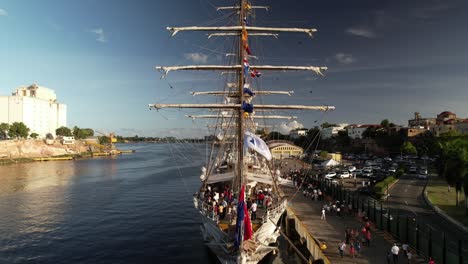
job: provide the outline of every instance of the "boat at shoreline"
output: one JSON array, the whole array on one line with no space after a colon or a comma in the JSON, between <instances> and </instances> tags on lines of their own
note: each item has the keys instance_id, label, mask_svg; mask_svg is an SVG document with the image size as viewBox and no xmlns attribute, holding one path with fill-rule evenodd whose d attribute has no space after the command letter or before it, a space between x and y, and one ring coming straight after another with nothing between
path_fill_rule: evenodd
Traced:
<instances>
[{"instance_id":1,"label":"boat at shoreline","mask_svg":"<svg viewBox=\"0 0 468 264\"><path fill-rule=\"evenodd\" d=\"M254 104L255 96L292 95L292 91L272 91L259 89L255 80L262 77L262 72L287 71L307 71L320 75L328 68L315 66L250 65L250 59L256 58L249 45L249 37L277 37L279 33L302 33L310 36L318 30L311 28L280 28L251 26L249 21L254 9L268 9L268 7L252 5L248 0L239 0L237 6L217 7L218 11L229 12L231 16L237 16L234 25L206 27L167 27L173 36L180 32L189 31L200 31L209 32L208 37L221 37L232 38L234 49L226 51L226 57L235 58L230 60L230 64L219 65L159 66L155 68L163 74L162 79L171 71L219 71L225 73L226 84L223 90L191 93L195 95L205 95L224 98L222 102L207 104L149 104L150 109L178 108L205 109L217 114L186 116L193 119L212 119L216 120L212 127L214 138L207 163L201 170L201 186L193 198L193 203L201 218L201 230L206 246L210 248L222 263L258 263L268 254L277 250L276 243L280 233L278 225L287 207L287 200L281 190L280 185L293 185L290 181L281 178L281 173L275 166L268 146L260 135L255 134L259 127L257 119L293 119L289 116L267 115L267 111L274 112L280 110L310 110L327 111L334 110L333 106L282 105L270 104Z\"/></svg>"}]
</instances>

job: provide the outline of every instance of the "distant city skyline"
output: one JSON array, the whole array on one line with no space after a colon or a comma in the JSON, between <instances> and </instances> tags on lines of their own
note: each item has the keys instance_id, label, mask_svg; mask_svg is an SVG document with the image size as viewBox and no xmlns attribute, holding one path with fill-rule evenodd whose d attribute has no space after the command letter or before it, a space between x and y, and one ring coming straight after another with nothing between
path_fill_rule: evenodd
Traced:
<instances>
[{"instance_id":1,"label":"distant city skyline","mask_svg":"<svg viewBox=\"0 0 468 264\"><path fill-rule=\"evenodd\" d=\"M218 25L230 21L225 12L217 12L214 5L225 6L237 3L231 0L222 2L181 0L160 2L156 1L94 0L73 1L44 0L40 1L0 1L0 95L9 95L17 87L34 83L54 89L59 101L68 105L68 125L93 128L128 136L187 136L204 129L206 123L185 118L186 114L200 112L193 110L171 110L149 111L147 105L155 102L168 103L208 102L209 98L193 97L189 92L221 89L224 78L217 73L171 72L164 80L154 67L160 65L206 64L225 64L226 48L232 39L218 38L207 39L205 32L181 33L172 38L165 26ZM468 19L464 13L468 6L468 2L460 0L446 1L435 0L395 1L356 1L344 3L340 1L291 1L286 4L280 0L258 1L252 3L272 6L268 12L258 10L249 23L262 26L318 28L314 40L303 35L280 34L279 39L267 38L252 38L251 47L258 60L254 63L328 66L329 70L321 77L308 73L285 73L265 72L259 80L258 86L269 90L295 90L293 97L257 98L258 103L287 103L313 105L334 105L337 109L329 114L297 112L291 114L301 117L297 121L308 129L323 122L373 124L386 118L395 123L403 125L418 111L424 117L433 117L446 110L454 112L460 117L468 117L468 50L468 38L465 32Z\"/></svg>"}]
</instances>

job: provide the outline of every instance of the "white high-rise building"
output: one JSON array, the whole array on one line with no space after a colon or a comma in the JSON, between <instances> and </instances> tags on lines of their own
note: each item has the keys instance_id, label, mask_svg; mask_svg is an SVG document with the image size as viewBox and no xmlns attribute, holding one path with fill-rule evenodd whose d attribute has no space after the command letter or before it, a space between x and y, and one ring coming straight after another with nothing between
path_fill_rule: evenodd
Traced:
<instances>
[{"instance_id":1,"label":"white high-rise building","mask_svg":"<svg viewBox=\"0 0 468 264\"><path fill-rule=\"evenodd\" d=\"M58 103L57 101L55 92L51 89L34 84L32 85L17 88L12 94L12 96L0 96L0 123L7 123L11 124L15 122L22 122L30 129L30 133L36 133L43 137L48 133L55 135L55 130L62 126L66 126L67 118L67 105Z\"/></svg>"}]
</instances>

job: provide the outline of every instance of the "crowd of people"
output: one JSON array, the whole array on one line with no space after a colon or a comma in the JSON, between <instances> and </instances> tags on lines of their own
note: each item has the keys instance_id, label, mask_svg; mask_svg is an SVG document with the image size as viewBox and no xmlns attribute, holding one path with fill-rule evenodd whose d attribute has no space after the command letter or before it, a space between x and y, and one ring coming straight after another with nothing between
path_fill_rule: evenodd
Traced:
<instances>
[{"instance_id":1,"label":"crowd of people","mask_svg":"<svg viewBox=\"0 0 468 264\"><path fill-rule=\"evenodd\" d=\"M222 184L218 185L208 185L200 189L199 196L198 198L206 205L210 206L211 208L210 212L212 213L211 217L218 217L219 220L225 219L226 215L231 216L236 209L237 201L236 197L234 196L233 191L228 184Z\"/></svg>"},{"instance_id":2,"label":"crowd of people","mask_svg":"<svg viewBox=\"0 0 468 264\"><path fill-rule=\"evenodd\" d=\"M236 212L238 200L229 184L221 183L210 185L201 188L198 194L198 198L202 201L204 205L209 207L207 211L212 215L209 216L222 220L235 214ZM251 220L257 220L257 209L262 208L269 209L273 204L272 188L269 186L257 186L252 189L248 188L246 192L245 202L249 212Z\"/></svg>"}]
</instances>

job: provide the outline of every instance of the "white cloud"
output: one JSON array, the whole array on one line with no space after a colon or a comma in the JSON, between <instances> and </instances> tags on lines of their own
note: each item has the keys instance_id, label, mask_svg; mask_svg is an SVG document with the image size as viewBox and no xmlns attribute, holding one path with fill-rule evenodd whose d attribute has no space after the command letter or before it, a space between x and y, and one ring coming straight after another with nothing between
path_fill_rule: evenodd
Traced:
<instances>
[{"instance_id":1,"label":"white cloud","mask_svg":"<svg viewBox=\"0 0 468 264\"><path fill-rule=\"evenodd\" d=\"M97 29L92 29L88 31L96 35L96 41L100 42L102 43L107 42L107 38L106 38L104 30L101 28L95 28Z\"/></svg>"},{"instance_id":2,"label":"white cloud","mask_svg":"<svg viewBox=\"0 0 468 264\"><path fill-rule=\"evenodd\" d=\"M376 35L371 29L362 27L351 27L353 28L348 28L346 31L346 33L356 36L368 38L375 38L376 36Z\"/></svg>"},{"instance_id":3,"label":"white cloud","mask_svg":"<svg viewBox=\"0 0 468 264\"><path fill-rule=\"evenodd\" d=\"M185 54L184 55L185 59L193 61L195 63L206 63L208 59L208 55L201 53L187 53Z\"/></svg>"},{"instance_id":4,"label":"white cloud","mask_svg":"<svg viewBox=\"0 0 468 264\"><path fill-rule=\"evenodd\" d=\"M8 16L8 14L6 10L5 9L1 9L0 7L0 16Z\"/></svg>"},{"instance_id":5,"label":"white cloud","mask_svg":"<svg viewBox=\"0 0 468 264\"><path fill-rule=\"evenodd\" d=\"M289 135L290 131L298 128L302 128L304 127L303 124L296 121L293 121L289 123L283 123L278 126L277 126L275 130L276 130L280 133L284 135Z\"/></svg>"},{"instance_id":6,"label":"white cloud","mask_svg":"<svg viewBox=\"0 0 468 264\"><path fill-rule=\"evenodd\" d=\"M345 65L350 64L356 61L356 59L350 54L341 53L337 53L334 57L335 60L339 63Z\"/></svg>"}]
</instances>

